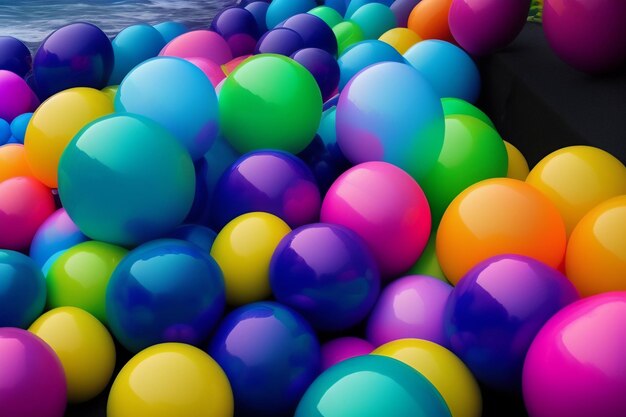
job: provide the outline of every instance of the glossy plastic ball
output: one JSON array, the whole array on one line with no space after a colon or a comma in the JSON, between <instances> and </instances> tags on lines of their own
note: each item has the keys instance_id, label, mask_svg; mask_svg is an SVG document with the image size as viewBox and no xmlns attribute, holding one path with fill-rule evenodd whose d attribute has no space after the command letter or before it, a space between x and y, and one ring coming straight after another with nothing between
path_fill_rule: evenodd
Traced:
<instances>
[{"instance_id":1,"label":"glossy plastic ball","mask_svg":"<svg viewBox=\"0 0 626 417\"><path fill-rule=\"evenodd\" d=\"M320 89L324 101L330 98L338 86L340 75L340 70L336 60L332 55L323 49L315 48L305 48L297 51L290 57L302 65L312 73Z\"/></svg>"},{"instance_id":2,"label":"glossy plastic ball","mask_svg":"<svg viewBox=\"0 0 626 417\"><path fill-rule=\"evenodd\" d=\"M9 36L0 36L0 70L6 70L14 73L21 77L25 77L32 67L32 59L31 52L25 44L16 38Z\"/></svg>"},{"instance_id":3,"label":"glossy plastic ball","mask_svg":"<svg viewBox=\"0 0 626 417\"><path fill-rule=\"evenodd\" d=\"M10 123L18 116L25 113L34 111L39 103L33 92L27 83L18 75L12 72L5 70L0 70L0 97L11 97L11 100L3 99L0 103L0 118Z\"/></svg>"},{"instance_id":4,"label":"glossy plastic ball","mask_svg":"<svg viewBox=\"0 0 626 417\"><path fill-rule=\"evenodd\" d=\"M222 65L233 59L231 50L227 42L217 33L207 30L195 30L178 36L165 45L159 54L161 56L166 56L184 58L190 58L197 57L209 59L217 64Z\"/></svg>"},{"instance_id":5,"label":"glossy plastic ball","mask_svg":"<svg viewBox=\"0 0 626 417\"><path fill-rule=\"evenodd\" d=\"M0 250L0 327L12 327L27 328L43 311L46 299L45 279L38 266L28 256L9 250Z\"/></svg>"},{"instance_id":6,"label":"glossy plastic ball","mask_svg":"<svg viewBox=\"0 0 626 417\"><path fill-rule=\"evenodd\" d=\"M231 7L223 10L214 17L211 23L210 29L224 38L228 44L234 57L251 54L254 50L257 40L261 34L256 20L253 14L245 8L237 7Z\"/></svg>"},{"instance_id":7,"label":"glossy plastic ball","mask_svg":"<svg viewBox=\"0 0 626 417\"><path fill-rule=\"evenodd\" d=\"M340 70L339 90L342 90L354 76L362 70L371 65L387 61L392 62L404 63L406 62L402 55L395 50L392 46L384 42L377 40L366 40L355 44L346 49L337 60Z\"/></svg>"},{"instance_id":8,"label":"glossy plastic ball","mask_svg":"<svg viewBox=\"0 0 626 417\"><path fill-rule=\"evenodd\" d=\"M358 25L362 30L365 39L377 39L384 33L397 26L397 20L395 15L388 6L379 2L371 2L360 7L351 15L350 19Z\"/></svg>"},{"instance_id":9,"label":"glossy plastic ball","mask_svg":"<svg viewBox=\"0 0 626 417\"><path fill-rule=\"evenodd\" d=\"M317 6L316 1L312 0L273 0L270 5L266 13L266 24L268 29L272 29L284 21L291 17L301 13L305 13Z\"/></svg>"},{"instance_id":10,"label":"glossy plastic ball","mask_svg":"<svg viewBox=\"0 0 626 417\"><path fill-rule=\"evenodd\" d=\"M29 256L41 267L54 255L69 248L89 239L77 229L78 228L70 218L65 209L61 208L56 211L45 220L38 229L32 241L29 252Z\"/></svg>"},{"instance_id":11,"label":"glossy plastic ball","mask_svg":"<svg viewBox=\"0 0 626 417\"><path fill-rule=\"evenodd\" d=\"M444 113L445 116L462 115L470 116L478 119L495 129L497 129L490 118L480 109L474 105L464 100L458 98L449 97L441 99Z\"/></svg>"},{"instance_id":12,"label":"glossy plastic ball","mask_svg":"<svg viewBox=\"0 0 626 417\"><path fill-rule=\"evenodd\" d=\"M187 32L188 32L188 28L183 23L172 21L168 21L160 23L153 26L161 35L166 43L168 43L177 37Z\"/></svg>"},{"instance_id":13,"label":"glossy plastic ball","mask_svg":"<svg viewBox=\"0 0 626 417\"><path fill-rule=\"evenodd\" d=\"M168 238L183 240L187 241L196 245L209 254L212 247L217 235L218 234L208 227L197 224L184 224L179 226L166 236Z\"/></svg>"},{"instance_id":14,"label":"glossy plastic ball","mask_svg":"<svg viewBox=\"0 0 626 417\"><path fill-rule=\"evenodd\" d=\"M448 21L450 9L453 0L421 0L413 7L408 17L407 27L419 35L423 39L437 39L449 42L455 42L451 33Z\"/></svg>"},{"instance_id":15,"label":"glossy plastic ball","mask_svg":"<svg viewBox=\"0 0 626 417\"><path fill-rule=\"evenodd\" d=\"M340 56L351 46L364 40L365 40L365 36L361 28L354 22L350 20L346 20L335 25L332 29L337 41L338 47L338 56Z\"/></svg>"},{"instance_id":16,"label":"glossy plastic ball","mask_svg":"<svg viewBox=\"0 0 626 417\"><path fill-rule=\"evenodd\" d=\"M140 24L127 27L118 33L112 41L112 45L114 54L114 67L109 82L110 85L119 85L127 74L135 67L145 61L158 55L165 45L166 42L160 32L155 28L147 24Z\"/></svg>"},{"instance_id":17,"label":"glossy plastic ball","mask_svg":"<svg viewBox=\"0 0 626 417\"><path fill-rule=\"evenodd\" d=\"M513 145L506 141L504 141L505 146L507 151L508 162L507 177L524 181L526 180L529 173L530 172L528 163L523 155L520 150Z\"/></svg>"},{"instance_id":18,"label":"glossy plastic ball","mask_svg":"<svg viewBox=\"0 0 626 417\"><path fill-rule=\"evenodd\" d=\"M265 1L253 1L246 4L244 8L252 14L257 24L258 33L257 38L268 30L266 22L266 17L269 6L269 2Z\"/></svg>"},{"instance_id":19,"label":"glossy plastic ball","mask_svg":"<svg viewBox=\"0 0 626 417\"><path fill-rule=\"evenodd\" d=\"M337 40L334 35L330 26L319 17L306 13L301 13L291 17L279 26L293 30L301 36L304 42L304 48L316 48L324 50L333 56L337 55Z\"/></svg>"},{"instance_id":20,"label":"glossy plastic ball","mask_svg":"<svg viewBox=\"0 0 626 417\"><path fill-rule=\"evenodd\" d=\"M297 51L304 47L304 41L298 33L290 29L282 27L278 27L267 32L261 36L255 47L254 54L277 54L286 56L290 56Z\"/></svg>"},{"instance_id":21,"label":"glossy plastic ball","mask_svg":"<svg viewBox=\"0 0 626 417\"><path fill-rule=\"evenodd\" d=\"M317 17L321 19L331 28L343 21L343 15L333 8L327 5L319 6L306 12Z\"/></svg>"},{"instance_id":22,"label":"glossy plastic ball","mask_svg":"<svg viewBox=\"0 0 626 417\"><path fill-rule=\"evenodd\" d=\"M389 44L397 50L401 54L403 54L409 50L413 46L418 43L422 41L422 38L414 32L406 28L401 28L400 27L391 29L384 33L378 38L379 40Z\"/></svg>"},{"instance_id":23,"label":"glossy plastic ball","mask_svg":"<svg viewBox=\"0 0 626 417\"><path fill-rule=\"evenodd\" d=\"M3 145L0 145L0 182L15 177L24 177L33 176L31 169L27 162L24 146L20 144L7 144Z\"/></svg>"},{"instance_id":24,"label":"glossy plastic ball","mask_svg":"<svg viewBox=\"0 0 626 417\"><path fill-rule=\"evenodd\" d=\"M374 349L375 347L367 341L356 337L342 337L328 341L321 348L322 366L322 372L340 362L351 358L370 354Z\"/></svg>"},{"instance_id":25,"label":"glossy plastic ball","mask_svg":"<svg viewBox=\"0 0 626 417\"><path fill-rule=\"evenodd\" d=\"M11 134L17 139L19 143L23 144L25 140L25 134L29 123L34 113L23 113L15 118L10 124Z\"/></svg>"}]
</instances>

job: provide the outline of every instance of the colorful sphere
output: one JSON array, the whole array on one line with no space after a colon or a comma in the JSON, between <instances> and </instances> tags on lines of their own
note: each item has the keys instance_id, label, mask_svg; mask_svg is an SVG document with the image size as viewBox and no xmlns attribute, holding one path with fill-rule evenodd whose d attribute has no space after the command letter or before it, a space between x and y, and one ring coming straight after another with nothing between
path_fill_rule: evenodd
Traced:
<instances>
[{"instance_id":1,"label":"colorful sphere","mask_svg":"<svg viewBox=\"0 0 626 417\"><path fill-rule=\"evenodd\" d=\"M400 361L411 367L428 379L443 397L453 417L482 417L482 399L480 389L474 377L462 361L447 349L431 341L416 339L402 339L393 341L377 348L371 354L386 356Z\"/></svg>"},{"instance_id":2,"label":"colorful sphere","mask_svg":"<svg viewBox=\"0 0 626 417\"><path fill-rule=\"evenodd\" d=\"M420 373L400 361L387 357L376 355L365 355L346 360L330 368L320 375L307 390L296 411L295 417L337 417L378 416L389 415L390 410L397 416L432 417L450 417L451 415L443 398L434 386Z\"/></svg>"},{"instance_id":3,"label":"colorful sphere","mask_svg":"<svg viewBox=\"0 0 626 417\"><path fill-rule=\"evenodd\" d=\"M20 144L7 144L5 145L0 145L0 182L15 177L33 177L32 172L27 162L24 146Z\"/></svg>"},{"instance_id":4,"label":"colorful sphere","mask_svg":"<svg viewBox=\"0 0 626 417\"><path fill-rule=\"evenodd\" d=\"M352 231L340 225L318 223L298 228L283 238L272 256L270 268L270 282L274 296L280 302L291 307L303 315L315 329L325 331L337 331L349 328L361 322L369 313L377 299L380 289L380 277L376 263L362 239Z\"/></svg>"},{"instance_id":5,"label":"colorful sphere","mask_svg":"<svg viewBox=\"0 0 626 417\"><path fill-rule=\"evenodd\" d=\"M25 250L29 247L39 227L56 209L54 199L50 190L35 179L30 177L14 177L0 183L0 231L0 249Z\"/></svg>"},{"instance_id":6,"label":"colorful sphere","mask_svg":"<svg viewBox=\"0 0 626 417\"><path fill-rule=\"evenodd\" d=\"M304 41L298 33L291 29L283 27L278 27L267 32L261 36L255 47L254 54L277 54L286 56L290 56L297 51L304 47Z\"/></svg>"},{"instance_id":7,"label":"colorful sphere","mask_svg":"<svg viewBox=\"0 0 626 417\"><path fill-rule=\"evenodd\" d=\"M205 58L199 58L186 58L186 60L192 63L202 70L202 71L207 77L210 81L215 88L220 82L226 78L226 75L223 70L221 66L217 64L212 61Z\"/></svg>"},{"instance_id":8,"label":"colorful sphere","mask_svg":"<svg viewBox=\"0 0 626 417\"><path fill-rule=\"evenodd\" d=\"M396 16L391 10L388 5L383 4L379 2L371 2L360 7L350 16L350 20L356 23L361 29L365 39L377 39L386 32L398 26Z\"/></svg>"},{"instance_id":9,"label":"colorful sphere","mask_svg":"<svg viewBox=\"0 0 626 417\"><path fill-rule=\"evenodd\" d=\"M79 87L66 90L54 95L44 102L33 114L25 135L25 148L27 160L34 175L42 182L51 188L58 188L58 174L59 162L64 151L75 136L88 124L100 118L110 114L114 111L113 104L103 92L90 88Z\"/></svg>"},{"instance_id":10,"label":"colorful sphere","mask_svg":"<svg viewBox=\"0 0 626 417\"><path fill-rule=\"evenodd\" d=\"M395 62L383 62L366 68L350 80L340 97L337 107L337 135L339 146L346 157L354 164L370 161L385 161L402 168L418 181L422 180L428 171L433 167L442 148L444 136L444 120L441 102L433 88L420 73L409 65Z\"/></svg>"},{"instance_id":11,"label":"colorful sphere","mask_svg":"<svg viewBox=\"0 0 626 417\"><path fill-rule=\"evenodd\" d=\"M260 302L246 305L232 312L222 321L211 342L208 352L224 370L230 381L233 391L237 416L271 416L276 417L291 416L302 395L320 371L320 347L314 332L309 325L301 316L290 309L274 302Z\"/></svg>"},{"instance_id":12,"label":"colorful sphere","mask_svg":"<svg viewBox=\"0 0 626 417\"><path fill-rule=\"evenodd\" d=\"M166 43L168 43L177 37L185 33L189 30L183 23L172 21L166 21L153 26L160 34L163 38Z\"/></svg>"},{"instance_id":13,"label":"colorful sphere","mask_svg":"<svg viewBox=\"0 0 626 417\"><path fill-rule=\"evenodd\" d=\"M421 0L413 7L408 18L407 27L419 35L423 39L437 39L449 42L455 42L451 33L448 21L450 10L453 0Z\"/></svg>"},{"instance_id":14,"label":"colorful sphere","mask_svg":"<svg viewBox=\"0 0 626 417\"><path fill-rule=\"evenodd\" d=\"M18 142L23 144L25 140L25 134L28 126L33 115L33 113L24 113L14 118L10 125L11 133L18 141Z\"/></svg>"},{"instance_id":15,"label":"colorful sphere","mask_svg":"<svg viewBox=\"0 0 626 417\"><path fill-rule=\"evenodd\" d=\"M321 19L331 28L343 21L343 15L333 8L327 5L319 6L312 9L306 12L317 17Z\"/></svg>"},{"instance_id":16,"label":"colorful sphere","mask_svg":"<svg viewBox=\"0 0 626 417\"><path fill-rule=\"evenodd\" d=\"M185 241L170 239L160 239L141 245L129 253L119 264L110 278L106 295L106 315L109 326L113 334L122 345L132 352L137 352L149 346L165 342L179 342L191 344L199 344L205 340L223 313L225 304L223 275L218 265L210 256L197 246Z\"/></svg>"},{"instance_id":17,"label":"colorful sphere","mask_svg":"<svg viewBox=\"0 0 626 417\"><path fill-rule=\"evenodd\" d=\"M384 33L378 38L379 40L389 44L397 50L400 54L404 54L407 51L413 46L423 40L416 33L406 28L401 28L399 27L391 29Z\"/></svg>"},{"instance_id":18,"label":"colorful sphere","mask_svg":"<svg viewBox=\"0 0 626 417\"><path fill-rule=\"evenodd\" d=\"M218 234L208 227L197 224L184 224L179 226L166 236L167 238L183 240L194 244L201 248L204 252L210 253L212 247L217 235Z\"/></svg>"},{"instance_id":19,"label":"colorful sphere","mask_svg":"<svg viewBox=\"0 0 626 417\"><path fill-rule=\"evenodd\" d=\"M332 56L337 56L337 40L330 26L319 17L306 13L301 13L291 17L283 22L280 26L286 28L293 30L301 36L304 42L304 48L316 48L321 49L327 52Z\"/></svg>"},{"instance_id":20,"label":"colorful sphere","mask_svg":"<svg viewBox=\"0 0 626 417\"><path fill-rule=\"evenodd\" d=\"M565 266L568 277L583 297L610 291L626 291L626 196L622 195L608 200L594 208L585 215L574 229L568 243Z\"/></svg>"},{"instance_id":21,"label":"colorful sphere","mask_svg":"<svg viewBox=\"0 0 626 417\"><path fill-rule=\"evenodd\" d=\"M479 108L468 102L458 98L448 97L442 99L442 105L445 117L456 115L462 115L471 116L482 121L491 127L497 129L489 117L481 110Z\"/></svg>"},{"instance_id":22,"label":"colorful sphere","mask_svg":"<svg viewBox=\"0 0 626 417\"><path fill-rule=\"evenodd\" d=\"M397 279L385 288L372 311L367 324L367 339L376 347L395 340L409 338L428 340L443 346L448 345L444 330L444 312L447 300L452 290L451 286L434 277L413 275Z\"/></svg>"},{"instance_id":23,"label":"colorful sphere","mask_svg":"<svg viewBox=\"0 0 626 417\"><path fill-rule=\"evenodd\" d=\"M340 176L331 187L327 193L322 204L321 215L322 222L342 225L355 232L362 238L370 250L376 261L383 278L395 277L409 269L418 258L426 245L431 228L430 210L425 195L417 182L401 169L384 162L368 162L353 167Z\"/></svg>"},{"instance_id":24,"label":"colorful sphere","mask_svg":"<svg viewBox=\"0 0 626 417\"><path fill-rule=\"evenodd\" d=\"M530 171L529 168L528 163L522 153L513 145L506 141L504 141L505 146L507 151L508 162L507 177L510 178L525 181Z\"/></svg>"},{"instance_id":25,"label":"colorful sphere","mask_svg":"<svg viewBox=\"0 0 626 417\"><path fill-rule=\"evenodd\" d=\"M324 100L330 98L338 86L340 75L340 69L338 63L332 55L323 49L315 48L305 48L297 51L291 55L291 58L302 65L314 76Z\"/></svg>"},{"instance_id":26,"label":"colorful sphere","mask_svg":"<svg viewBox=\"0 0 626 417\"><path fill-rule=\"evenodd\" d=\"M321 348L321 353L322 365L321 370L324 371L340 362L351 358L370 354L374 350L374 346L367 341L356 337L342 337L326 342Z\"/></svg>"},{"instance_id":27,"label":"colorful sphere","mask_svg":"<svg viewBox=\"0 0 626 417\"><path fill-rule=\"evenodd\" d=\"M347 3L347 7L344 15L346 19L351 19L352 17L359 9L368 4L377 3L382 4L386 6L390 6L394 0L350 0L345 3Z\"/></svg>"},{"instance_id":28,"label":"colorful sphere","mask_svg":"<svg viewBox=\"0 0 626 417\"><path fill-rule=\"evenodd\" d=\"M337 61L340 69L340 73L339 90L343 90L350 80L358 73L362 70L371 65L387 61L392 62L404 63L406 62L402 55L395 50L392 46L384 42L377 40L366 40L355 44L346 49Z\"/></svg>"},{"instance_id":29,"label":"colorful sphere","mask_svg":"<svg viewBox=\"0 0 626 417\"><path fill-rule=\"evenodd\" d=\"M65 209L61 208L56 211L45 220L38 229L32 240L29 253L29 256L41 267L54 255L69 248L87 240L88 238L82 234L76 225L70 218Z\"/></svg>"},{"instance_id":30,"label":"colorful sphere","mask_svg":"<svg viewBox=\"0 0 626 417\"><path fill-rule=\"evenodd\" d=\"M588 146L570 146L556 151L543 158L530 172L525 181L536 188L548 197L558 209L565 222L568 236L581 219L592 209L599 204L613 197L626 194L626 166L615 157L607 152L600 149Z\"/></svg>"},{"instance_id":31,"label":"colorful sphere","mask_svg":"<svg viewBox=\"0 0 626 417\"><path fill-rule=\"evenodd\" d=\"M165 45L165 40L159 31L154 27L147 24L138 24L127 27L117 34L112 41L112 45L114 54L114 67L109 82L110 85L119 85L127 74L135 67L145 61L158 55Z\"/></svg>"},{"instance_id":32,"label":"colorful sphere","mask_svg":"<svg viewBox=\"0 0 626 417\"><path fill-rule=\"evenodd\" d=\"M67 398L67 391L65 377L62 365L55 353L43 340L28 331L8 327L0 328L0 386L0 400L3 415L14 417L64 417Z\"/></svg>"},{"instance_id":33,"label":"colorful sphere","mask_svg":"<svg viewBox=\"0 0 626 417\"><path fill-rule=\"evenodd\" d=\"M267 11L269 7L269 1L252 1L247 4L243 7L252 14L257 24L258 33L257 37L264 33L268 30L266 23L266 19Z\"/></svg>"},{"instance_id":34,"label":"colorful sphere","mask_svg":"<svg viewBox=\"0 0 626 417\"><path fill-rule=\"evenodd\" d=\"M244 8L238 7L231 7L224 9L215 16L211 23L210 29L224 38L228 44L234 57L251 54L254 50L258 37L260 36L258 24L253 14Z\"/></svg>"},{"instance_id":35,"label":"colorful sphere","mask_svg":"<svg viewBox=\"0 0 626 417\"><path fill-rule=\"evenodd\" d=\"M184 220L193 203L195 188L195 176L193 163L188 153L168 131L153 121L139 115L117 114L100 119L84 128L67 147L59 164L59 192L63 205L72 219L84 234L95 240L121 245L135 245L170 231Z\"/></svg>"},{"instance_id":36,"label":"colorful sphere","mask_svg":"<svg viewBox=\"0 0 626 417\"><path fill-rule=\"evenodd\" d=\"M29 331L38 336L50 346L59 358L63 367L67 384L68 401L75 403L85 402L94 398L106 388L113 374L116 357L115 345L111 336L103 324L90 314L78 308L72 307L62 307L48 311L40 317L30 326Z\"/></svg>"},{"instance_id":37,"label":"colorful sphere","mask_svg":"<svg viewBox=\"0 0 626 417\"><path fill-rule=\"evenodd\" d=\"M525 24L528 16L531 0L511 0L507 1L495 0L452 0L449 13L448 21L451 33L458 44L471 55L481 56L490 54L505 47L515 39Z\"/></svg>"},{"instance_id":38,"label":"colorful sphere","mask_svg":"<svg viewBox=\"0 0 626 417\"><path fill-rule=\"evenodd\" d=\"M25 44L16 38L9 36L0 36L0 70L6 70L14 73L20 77L24 77L31 70L32 64L32 59L31 52Z\"/></svg>"},{"instance_id":39,"label":"colorful sphere","mask_svg":"<svg viewBox=\"0 0 626 417\"><path fill-rule=\"evenodd\" d=\"M337 41L338 47L338 55L341 56L350 46L365 40L364 34L361 28L354 22L350 20L347 20L335 25L332 29Z\"/></svg>"},{"instance_id":40,"label":"colorful sphere","mask_svg":"<svg viewBox=\"0 0 626 417\"><path fill-rule=\"evenodd\" d=\"M107 417L135 417L139 415L143 417L190 416L201 417L233 417L233 396L229 382L220 366L208 355L195 347L178 343L165 343L148 348L133 357L122 369L112 385L107 404Z\"/></svg>"},{"instance_id":41,"label":"colorful sphere","mask_svg":"<svg viewBox=\"0 0 626 417\"><path fill-rule=\"evenodd\" d=\"M0 103L0 119L4 119L6 122L10 123L18 116L24 113L33 111L39 103L34 94L26 82L18 75L12 72L5 70L0 70L0 96L5 97L11 97L11 100L3 99Z\"/></svg>"},{"instance_id":42,"label":"colorful sphere","mask_svg":"<svg viewBox=\"0 0 626 417\"><path fill-rule=\"evenodd\" d=\"M222 65L233 59L231 50L227 42L217 33L207 30L196 30L179 35L171 41L163 48L159 54L161 56L166 56L184 58L192 58L196 57L208 59L220 65Z\"/></svg>"},{"instance_id":43,"label":"colorful sphere","mask_svg":"<svg viewBox=\"0 0 626 417\"><path fill-rule=\"evenodd\" d=\"M300 13L305 13L317 6L316 1L312 0L272 0L266 14L266 25L268 29L272 29L287 19Z\"/></svg>"},{"instance_id":44,"label":"colorful sphere","mask_svg":"<svg viewBox=\"0 0 626 417\"><path fill-rule=\"evenodd\" d=\"M626 407L626 398L623 394L626 390L626 358L624 354L626 347L626 292L613 292L587 298L579 301L562 310L546 323L534 340L528 352L524 366L523 383L523 393L526 406L531 417L585 417L591 415L610 417L621 417Z\"/></svg>"},{"instance_id":45,"label":"colorful sphere","mask_svg":"<svg viewBox=\"0 0 626 417\"><path fill-rule=\"evenodd\" d=\"M444 317L444 324L451 349L472 371L477 378L493 388L501 390L514 390L520 387L524 358L533 339L547 320L564 307L578 299L578 294L566 277L556 270L534 259L517 255L500 255L483 261L470 270L456 286L448 300Z\"/></svg>"},{"instance_id":46,"label":"colorful sphere","mask_svg":"<svg viewBox=\"0 0 626 417\"><path fill-rule=\"evenodd\" d=\"M551 201L535 188L521 181L507 178L497 178L482 181L469 187L454 199L442 217L437 234L437 255L444 274L453 284L457 284L466 273L478 263L495 255L508 254L524 255L538 260L554 268L559 268L564 258L566 243L565 225L557 209Z\"/></svg>"},{"instance_id":47,"label":"colorful sphere","mask_svg":"<svg viewBox=\"0 0 626 417\"><path fill-rule=\"evenodd\" d=\"M114 66L114 55L111 42L105 33L98 27L89 23L79 22L64 26L50 34L41 44L34 57L33 64L33 75L38 95L43 99L47 98L58 92L75 87L90 87L99 90L106 87Z\"/></svg>"},{"instance_id":48,"label":"colorful sphere","mask_svg":"<svg viewBox=\"0 0 626 417\"><path fill-rule=\"evenodd\" d=\"M38 266L28 256L9 250L0 250L0 295L0 327L12 327L27 328L43 311L46 299L45 279Z\"/></svg>"}]
</instances>

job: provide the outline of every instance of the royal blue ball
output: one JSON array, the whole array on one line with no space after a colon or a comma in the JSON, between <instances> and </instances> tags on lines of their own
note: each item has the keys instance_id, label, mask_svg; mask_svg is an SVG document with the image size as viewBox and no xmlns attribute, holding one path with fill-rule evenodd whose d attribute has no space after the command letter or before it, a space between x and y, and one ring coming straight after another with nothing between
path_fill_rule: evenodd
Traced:
<instances>
[{"instance_id":1,"label":"royal blue ball","mask_svg":"<svg viewBox=\"0 0 626 417\"><path fill-rule=\"evenodd\" d=\"M207 253L210 253L213 244L217 235L213 230L205 226L194 224L183 224L174 229L167 237L169 238L183 240L194 244Z\"/></svg>"},{"instance_id":2,"label":"royal blue ball","mask_svg":"<svg viewBox=\"0 0 626 417\"><path fill-rule=\"evenodd\" d=\"M0 250L0 327L12 327L27 328L43 311L46 299L46 284L45 279L38 265L29 257L21 253L8 250Z\"/></svg>"},{"instance_id":3,"label":"royal blue ball","mask_svg":"<svg viewBox=\"0 0 626 417\"><path fill-rule=\"evenodd\" d=\"M228 44L234 57L252 54L260 34L259 28L256 20L253 14L244 8L235 7L225 9L216 15L212 21L210 29L224 38Z\"/></svg>"},{"instance_id":4,"label":"royal blue ball","mask_svg":"<svg viewBox=\"0 0 626 417\"><path fill-rule=\"evenodd\" d=\"M21 143L24 144L25 133L29 122L32 117L33 113L25 113L20 115L13 119L10 126L12 135Z\"/></svg>"},{"instance_id":5,"label":"royal blue ball","mask_svg":"<svg viewBox=\"0 0 626 417\"><path fill-rule=\"evenodd\" d=\"M252 1L247 3L244 8L250 12L256 20L258 29L259 36L267 32L266 17L267 11L269 7L269 1Z\"/></svg>"},{"instance_id":6,"label":"royal blue ball","mask_svg":"<svg viewBox=\"0 0 626 417\"><path fill-rule=\"evenodd\" d=\"M21 77L25 77L27 73L31 70L32 64L32 57L30 51L22 41L10 36L0 36L0 70L7 70L15 73Z\"/></svg>"},{"instance_id":7,"label":"royal blue ball","mask_svg":"<svg viewBox=\"0 0 626 417\"><path fill-rule=\"evenodd\" d=\"M254 51L255 54L270 53L290 56L298 50L304 48L304 42L301 36L296 32L287 28L281 27L267 31L258 41Z\"/></svg>"},{"instance_id":8,"label":"royal blue ball","mask_svg":"<svg viewBox=\"0 0 626 417\"><path fill-rule=\"evenodd\" d=\"M308 69L315 79L321 91L323 99L327 100L337 88L340 76L340 70L336 60L329 52L319 48L305 48L294 53L291 58Z\"/></svg>"},{"instance_id":9,"label":"royal blue ball","mask_svg":"<svg viewBox=\"0 0 626 417\"><path fill-rule=\"evenodd\" d=\"M333 56L337 56L338 46L336 37L331 28L319 17L306 13L301 13L291 17L279 26L294 30L303 38L305 48L318 48L326 51Z\"/></svg>"}]
</instances>

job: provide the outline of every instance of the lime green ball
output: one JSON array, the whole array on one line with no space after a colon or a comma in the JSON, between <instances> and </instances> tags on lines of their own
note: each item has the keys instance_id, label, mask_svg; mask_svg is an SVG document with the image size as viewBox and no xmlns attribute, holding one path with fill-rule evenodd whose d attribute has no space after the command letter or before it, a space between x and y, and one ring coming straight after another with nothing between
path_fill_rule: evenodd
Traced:
<instances>
[{"instance_id":1,"label":"lime green ball","mask_svg":"<svg viewBox=\"0 0 626 417\"><path fill-rule=\"evenodd\" d=\"M240 153L244 153L259 149L273 149L282 150L296 154L305 149L312 141L318 128L322 113L322 98L317 82L307 69L295 61L284 56L272 54L260 54L247 60L231 73L224 83L219 96L221 132L230 144Z\"/></svg>"},{"instance_id":2,"label":"lime green ball","mask_svg":"<svg viewBox=\"0 0 626 417\"><path fill-rule=\"evenodd\" d=\"M359 25L349 19L348 21L344 21L334 26L332 29L336 37L338 45L338 55L340 55L349 47L354 44L365 40L365 36L362 30Z\"/></svg>"},{"instance_id":3,"label":"lime green ball","mask_svg":"<svg viewBox=\"0 0 626 417\"><path fill-rule=\"evenodd\" d=\"M48 305L49 309L66 306L71 306L80 308L90 313L106 325L106 310L105 305L107 285L113 272L128 250L118 246L98 241L87 241L74 246L65 251L52 265L46 276L47 286Z\"/></svg>"},{"instance_id":4,"label":"lime green ball","mask_svg":"<svg viewBox=\"0 0 626 417\"><path fill-rule=\"evenodd\" d=\"M442 98L442 104L444 112L444 116L465 115L477 118L495 129L495 126L490 118L480 109L467 101L457 98Z\"/></svg>"},{"instance_id":5,"label":"lime green ball","mask_svg":"<svg viewBox=\"0 0 626 417\"><path fill-rule=\"evenodd\" d=\"M319 6L310 10L308 13L317 17L323 20L331 28L336 25L342 22L343 18L341 14L334 9L330 7L326 6Z\"/></svg>"}]
</instances>

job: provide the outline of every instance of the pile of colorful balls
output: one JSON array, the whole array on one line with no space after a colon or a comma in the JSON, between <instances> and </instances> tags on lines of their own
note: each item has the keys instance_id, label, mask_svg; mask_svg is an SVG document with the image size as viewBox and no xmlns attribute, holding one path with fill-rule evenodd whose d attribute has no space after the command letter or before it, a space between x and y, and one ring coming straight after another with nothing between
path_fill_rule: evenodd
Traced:
<instances>
[{"instance_id":1,"label":"pile of colorful balls","mask_svg":"<svg viewBox=\"0 0 626 417\"><path fill-rule=\"evenodd\" d=\"M500 136L489 118L473 104L480 94L480 74L471 55L488 54L511 43L524 24L530 0L444 0L350 1L278 0L243 2L218 14L207 29L188 31L182 24L136 25L123 30L112 41L93 24L73 23L50 34L34 55L16 38L0 37L0 289L0 415L4 417L63 417L67 403L85 403L109 389L108 417L211 416L384 417L479 417L482 412L481 385L504 391L521 391L531 417L624 417L626 409L626 167L617 158L598 148L573 145L550 154L530 170L522 154ZM626 14L623 0L587 3L607 4L623 23ZM116 351L135 355L115 375Z\"/></svg>"}]
</instances>

